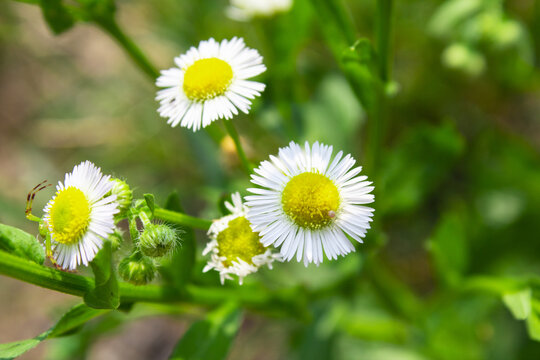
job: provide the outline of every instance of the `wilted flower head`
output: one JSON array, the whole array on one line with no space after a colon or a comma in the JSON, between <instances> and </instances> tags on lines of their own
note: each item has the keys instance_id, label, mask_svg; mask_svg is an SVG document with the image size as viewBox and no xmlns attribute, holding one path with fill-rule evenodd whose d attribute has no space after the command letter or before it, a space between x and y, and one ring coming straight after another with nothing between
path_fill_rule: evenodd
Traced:
<instances>
[{"instance_id":1,"label":"wilted flower head","mask_svg":"<svg viewBox=\"0 0 540 360\"><path fill-rule=\"evenodd\" d=\"M203 272L213 269L219 272L222 285L225 279L232 279L231 274L237 275L241 285L244 277L257 271L259 267L266 264L270 268L272 268L272 262L281 258L279 254L274 254L271 249L266 248L261 244L259 234L252 231L250 224L246 217L247 207L243 204L239 193L232 194L232 204L226 201L225 205L233 213L214 221L208 232L208 234L211 240L203 251L203 255L212 254Z\"/></svg>"}]
</instances>

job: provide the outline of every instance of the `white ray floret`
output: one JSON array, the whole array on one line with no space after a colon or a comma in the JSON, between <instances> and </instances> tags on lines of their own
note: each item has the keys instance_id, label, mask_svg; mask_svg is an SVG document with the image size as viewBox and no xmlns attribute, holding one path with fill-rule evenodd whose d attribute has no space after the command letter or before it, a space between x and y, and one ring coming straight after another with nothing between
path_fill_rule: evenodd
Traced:
<instances>
[{"instance_id":1,"label":"white ray floret","mask_svg":"<svg viewBox=\"0 0 540 360\"><path fill-rule=\"evenodd\" d=\"M251 106L251 101L265 89L265 85L248 79L265 72L266 68L262 62L262 57L257 50L246 47L243 39L235 37L230 40L223 40L219 43L212 38L206 41L201 41L197 48L191 47L186 53L175 58L176 67L161 71L161 76L156 80L156 85L164 89L158 91L156 98L160 103L158 111L162 117L167 118L167 123L174 127L178 125L196 131L207 126L217 119L231 119L238 114L238 110L248 114Z\"/></svg>"},{"instance_id":2,"label":"white ray floret","mask_svg":"<svg viewBox=\"0 0 540 360\"><path fill-rule=\"evenodd\" d=\"M270 17L276 14L286 12L292 7L292 0L263 0L265 1L257 0L231 0L230 5L226 10L227 15L232 19L240 21L246 21L256 17Z\"/></svg>"},{"instance_id":3,"label":"white ray floret","mask_svg":"<svg viewBox=\"0 0 540 360\"><path fill-rule=\"evenodd\" d=\"M245 218L248 210L241 198L239 192L232 194L232 203L225 202L225 205L231 214L214 221L208 232L210 239L203 252L203 255L210 254L210 258L203 271L204 272L214 269L220 273L220 280L223 285L226 279L232 280L232 275L236 275L239 280L239 284L243 284L243 278L248 275L257 271L261 266L266 265L272 270L272 263L277 260L281 262L281 255L268 248L265 249L259 241L259 236L251 231L249 224ZM226 231L236 231L227 239L235 239L234 243L223 241L220 235ZM235 221L241 221L240 229L235 225L233 230L230 224ZM238 257L231 259L231 254L238 253ZM239 247L231 250L231 246ZM246 231L250 236L246 238ZM229 249L222 249L225 245ZM253 241L257 242L254 247ZM250 250L246 250L248 246ZM240 232L237 230L244 230Z\"/></svg>"},{"instance_id":4,"label":"white ray floret","mask_svg":"<svg viewBox=\"0 0 540 360\"><path fill-rule=\"evenodd\" d=\"M81 264L87 266L101 248L103 244L103 238L107 238L114 230L114 215L118 212L116 200L116 195L105 196L112 190L113 184L108 175L104 176L99 168L89 161L85 161L74 167L72 172L66 174L64 182L59 182L56 187L57 191L55 195L47 204L44 209L44 220L47 226L51 240L53 260L64 269L73 270Z\"/></svg>"},{"instance_id":5,"label":"white ray floret","mask_svg":"<svg viewBox=\"0 0 540 360\"><path fill-rule=\"evenodd\" d=\"M306 266L312 262L318 265L323 261L323 252L329 260L356 250L349 239L361 242L370 226L374 209L364 205L374 202L374 195L370 193L374 188L365 176L358 176L362 167L353 167L356 161L349 155L344 156L342 151L332 158L333 147L316 142L311 146L306 142L303 148L292 141L287 147L279 149L278 157L270 156L270 161L263 161L252 176L251 182L260 187L248 189L253 195L246 196L246 203L249 208L247 219L251 222L253 230L260 233L262 245L279 247L284 260L290 261L296 254L297 261L303 261Z\"/></svg>"}]
</instances>

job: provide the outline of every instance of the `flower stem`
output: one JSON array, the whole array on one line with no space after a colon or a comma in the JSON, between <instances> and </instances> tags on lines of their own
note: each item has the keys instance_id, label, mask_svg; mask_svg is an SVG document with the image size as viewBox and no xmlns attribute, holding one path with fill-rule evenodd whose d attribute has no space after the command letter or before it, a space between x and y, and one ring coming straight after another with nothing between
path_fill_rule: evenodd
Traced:
<instances>
[{"instance_id":1,"label":"flower stem","mask_svg":"<svg viewBox=\"0 0 540 360\"><path fill-rule=\"evenodd\" d=\"M226 128L235 145L238 155L241 161L243 167L247 175L251 175L253 167L247 158L242 146L240 140L239 136L234 126L230 120L223 120L223 121Z\"/></svg>"},{"instance_id":2,"label":"flower stem","mask_svg":"<svg viewBox=\"0 0 540 360\"><path fill-rule=\"evenodd\" d=\"M390 66L390 52L391 38L392 14L393 0L377 0L377 12L376 35L376 39L378 56L379 62L378 60L379 75L384 84L389 80Z\"/></svg>"},{"instance_id":3,"label":"flower stem","mask_svg":"<svg viewBox=\"0 0 540 360\"><path fill-rule=\"evenodd\" d=\"M154 81L159 76L159 72L155 67L148 59L141 50L128 35L125 34L113 18L99 18L95 20L99 26L119 43L119 44L126 52L141 70Z\"/></svg>"},{"instance_id":4,"label":"flower stem","mask_svg":"<svg viewBox=\"0 0 540 360\"><path fill-rule=\"evenodd\" d=\"M177 224L195 228L204 230L208 230L212 223L212 221L198 218L181 213L161 208L155 208L154 213L154 218L166 221Z\"/></svg>"},{"instance_id":5,"label":"flower stem","mask_svg":"<svg viewBox=\"0 0 540 360\"><path fill-rule=\"evenodd\" d=\"M374 91L377 91L375 103L370 115L370 119L368 125L368 137L366 153L366 160L369 171L375 182L377 179L377 174L380 163L381 150L383 143L386 126L387 110L387 101L386 88L389 80L391 68L390 54L393 0L377 0L377 11L375 28L376 40L377 64L378 76L380 80L380 86Z\"/></svg>"},{"instance_id":6,"label":"flower stem","mask_svg":"<svg viewBox=\"0 0 540 360\"><path fill-rule=\"evenodd\" d=\"M306 297L300 288L285 289L274 291L259 287L255 290L251 288L232 288L207 286L203 287L189 284L182 290L167 286L159 286L153 285L137 286L120 281L119 286L120 298L122 303L144 302L155 303L178 302L189 302L205 305L217 305L232 299L236 300L245 307L254 309L263 310L271 313L276 311L302 319L306 319L310 316L306 311ZM45 288L81 297L94 287L94 279L43 266L0 250L0 274L4 275Z\"/></svg>"}]
</instances>

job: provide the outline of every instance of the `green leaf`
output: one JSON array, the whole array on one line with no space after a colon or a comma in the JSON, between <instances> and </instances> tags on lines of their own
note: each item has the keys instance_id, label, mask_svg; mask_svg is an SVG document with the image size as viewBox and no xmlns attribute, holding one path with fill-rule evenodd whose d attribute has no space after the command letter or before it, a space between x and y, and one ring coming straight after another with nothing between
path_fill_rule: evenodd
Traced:
<instances>
[{"instance_id":1,"label":"green leaf","mask_svg":"<svg viewBox=\"0 0 540 360\"><path fill-rule=\"evenodd\" d=\"M61 0L41 0L40 4L44 18L51 29L57 35L69 29L73 26L75 21L67 9L62 3Z\"/></svg>"},{"instance_id":2,"label":"green leaf","mask_svg":"<svg viewBox=\"0 0 540 360\"><path fill-rule=\"evenodd\" d=\"M504 293L503 297L503 302L508 308L516 319L520 320L524 320L528 318L531 313L531 309L532 305L531 300L532 296L532 292L530 288L526 288L517 292Z\"/></svg>"},{"instance_id":3,"label":"green leaf","mask_svg":"<svg viewBox=\"0 0 540 360\"><path fill-rule=\"evenodd\" d=\"M54 326L45 332L31 339L13 342L4 344L0 344L0 360L8 360L13 359L23 354L36 346L45 339L63 336L78 328L90 320L106 312L105 310L99 310L93 309L83 304L80 304L75 306L65 314L62 317Z\"/></svg>"},{"instance_id":4,"label":"green leaf","mask_svg":"<svg viewBox=\"0 0 540 360\"><path fill-rule=\"evenodd\" d=\"M155 208L155 199L153 194L144 194L144 198L149 209L150 209L152 216L153 216Z\"/></svg>"},{"instance_id":5,"label":"green leaf","mask_svg":"<svg viewBox=\"0 0 540 360\"><path fill-rule=\"evenodd\" d=\"M90 264L93 270L95 278L95 287L84 295L84 301L88 306L99 309L116 309L120 304L118 283L116 275L113 269L112 260L112 250L110 241L105 241L102 248Z\"/></svg>"},{"instance_id":6,"label":"green leaf","mask_svg":"<svg viewBox=\"0 0 540 360\"><path fill-rule=\"evenodd\" d=\"M188 330L175 348L170 358L172 360L218 360L225 359L232 343L241 325L242 318L240 309L233 303L228 303L209 314L205 320L195 322Z\"/></svg>"},{"instance_id":7,"label":"green leaf","mask_svg":"<svg viewBox=\"0 0 540 360\"><path fill-rule=\"evenodd\" d=\"M40 265L44 263L45 257L45 253L43 247L35 237L19 229L6 225L0 224L0 250L3 250L17 256L30 260Z\"/></svg>"},{"instance_id":8,"label":"green leaf","mask_svg":"<svg viewBox=\"0 0 540 360\"><path fill-rule=\"evenodd\" d=\"M446 284L453 286L457 285L460 281L468 265L468 249L466 235L465 223L466 219L462 215L462 208L445 213L437 225L433 234L428 242L428 248L432 255L434 260L435 266L439 275Z\"/></svg>"},{"instance_id":9,"label":"green leaf","mask_svg":"<svg viewBox=\"0 0 540 360\"><path fill-rule=\"evenodd\" d=\"M195 235L193 229L189 227L174 225L182 234L182 247L177 250L170 259L163 262L163 266L160 267L159 270L164 280L172 284L179 289L184 287L187 282L191 277L195 263L196 249ZM183 210L178 193L175 191L168 196L165 205L165 209L179 212L183 212Z\"/></svg>"},{"instance_id":10,"label":"green leaf","mask_svg":"<svg viewBox=\"0 0 540 360\"><path fill-rule=\"evenodd\" d=\"M532 303L530 316L527 319L527 327L528 333L531 338L536 341L540 341L540 300L533 299Z\"/></svg>"}]
</instances>

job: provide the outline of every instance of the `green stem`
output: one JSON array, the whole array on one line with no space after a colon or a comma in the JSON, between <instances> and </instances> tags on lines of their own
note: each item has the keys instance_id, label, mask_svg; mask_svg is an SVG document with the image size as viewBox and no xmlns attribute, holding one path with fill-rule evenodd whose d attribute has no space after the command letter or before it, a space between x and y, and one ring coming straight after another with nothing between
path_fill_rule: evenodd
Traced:
<instances>
[{"instance_id":1,"label":"green stem","mask_svg":"<svg viewBox=\"0 0 540 360\"><path fill-rule=\"evenodd\" d=\"M389 80L390 72L390 52L391 38L392 14L393 0L377 0L377 12L376 35L376 39L378 56L379 62L378 60L379 75L384 84Z\"/></svg>"},{"instance_id":2,"label":"green stem","mask_svg":"<svg viewBox=\"0 0 540 360\"><path fill-rule=\"evenodd\" d=\"M240 140L239 136L231 120L227 120L223 120L223 121L226 128L234 143L239 157L241 161L243 167L247 175L251 175L252 171L252 166L247 158L242 146Z\"/></svg>"},{"instance_id":3,"label":"green stem","mask_svg":"<svg viewBox=\"0 0 540 360\"><path fill-rule=\"evenodd\" d=\"M155 208L154 213L154 218L159 219L173 223L186 226L204 230L208 230L212 223L212 221L198 218L181 213L161 208Z\"/></svg>"},{"instance_id":4,"label":"green stem","mask_svg":"<svg viewBox=\"0 0 540 360\"><path fill-rule=\"evenodd\" d=\"M46 267L10 254L0 250L0 274L8 276L36 285L64 293L78 296L82 296L93 287L94 283L92 279Z\"/></svg>"},{"instance_id":5,"label":"green stem","mask_svg":"<svg viewBox=\"0 0 540 360\"><path fill-rule=\"evenodd\" d=\"M385 124L387 116L387 107L386 86L388 82L390 74L390 53L392 22L392 12L393 0L377 0L377 8L376 23L375 27L378 75L381 81L380 85L374 90L377 92L375 102L373 109L369 115L367 150L366 158L367 166L374 181L377 181L377 174L380 164L381 151L384 138L385 128Z\"/></svg>"},{"instance_id":6,"label":"green stem","mask_svg":"<svg viewBox=\"0 0 540 360\"><path fill-rule=\"evenodd\" d=\"M114 19L110 18L99 18L95 20L99 26L119 43L119 44L126 52L140 69L154 81L159 76L159 72L144 54L136 44L132 41L130 37L123 32Z\"/></svg>"},{"instance_id":7,"label":"green stem","mask_svg":"<svg viewBox=\"0 0 540 360\"><path fill-rule=\"evenodd\" d=\"M272 291L259 287L255 289L246 287L241 288L211 287L207 286L203 287L189 284L181 291L171 287L150 285L138 286L123 282L119 282L120 298L122 303L145 302L155 303L178 302L190 302L206 305L217 305L232 299L249 308L266 311L279 310L292 316L303 319L308 317L305 304L306 299L301 289L285 289L277 291ZM56 269L43 266L0 250L0 274L30 283L41 287L80 297L93 288L95 282L92 278L65 272Z\"/></svg>"}]
</instances>

